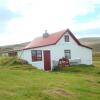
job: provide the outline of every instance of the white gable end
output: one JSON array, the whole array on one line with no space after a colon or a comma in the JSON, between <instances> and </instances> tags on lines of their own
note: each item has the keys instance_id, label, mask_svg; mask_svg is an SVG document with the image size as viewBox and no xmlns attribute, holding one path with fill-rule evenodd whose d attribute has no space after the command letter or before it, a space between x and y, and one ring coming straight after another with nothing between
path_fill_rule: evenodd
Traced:
<instances>
[{"instance_id":1,"label":"white gable end","mask_svg":"<svg viewBox=\"0 0 100 100\"><path fill-rule=\"evenodd\" d=\"M81 59L81 63L84 64L92 64L92 49L91 49L78 45L76 42L68 32L66 32L58 42L55 47L55 51L57 54L57 51L59 56L59 53L64 56L64 50L70 50L71 52L71 60L77 59ZM67 35L69 36L69 42L65 42L64 40L64 36ZM60 57L55 57L58 58Z\"/></svg>"}]
</instances>

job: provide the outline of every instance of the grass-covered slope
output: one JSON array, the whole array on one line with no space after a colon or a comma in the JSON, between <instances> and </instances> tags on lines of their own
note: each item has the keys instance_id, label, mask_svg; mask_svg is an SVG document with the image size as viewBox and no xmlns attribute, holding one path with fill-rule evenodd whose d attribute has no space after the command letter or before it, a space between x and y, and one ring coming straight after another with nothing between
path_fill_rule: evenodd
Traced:
<instances>
[{"instance_id":1,"label":"grass-covered slope","mask_svg":"<svg viewBox=\"0 0 100 100\"><path fill-rule=\"evenodd\" d=\"M7 66L17 65L28 64L28 62L22 59L20 59L16 57L11 57L5 56L1 56L0 59L0 65Z\"/></svg>"},{"instance_id":2,"label":"grass-covered slope","mask_svg":"<svg viewBox=\"0 0 100 100\"><path fill-rule=\"evenodd\" d=\"M99 100L100 98L100 63L96 63L95 67L93 66L88 66L84 65L76 66L71 67L62 69L62 70L50 72L46 72L32 68L32 66L30 65L20 64L22 65L15 64L10 66L6 66L0 65L0 100ZM96 59L96 57L94 62L95 64ZM96 61L99 62L100 59Z\"/></svg>"},{"instance_id":3,"label":"grass-covered slope","mask_svg":"<svg viewBox=\"0 0 100 100\"><path fill-rule=\"evenodd\" d=\"M82 44L92 47L94 52L100 52L100 37L91 37L87 38L83 38L79 39Z\"/></svg>"},{"instance_id":4,"label":"grass-covered slope","mask_svg":"<svg viewBox=\"0 0 100 100\"><path fill-rule=\"evenodd\" d=\"M100 52L96 53L94 53L93 56L93 61L95 65L96 66L100 68Z\"/></svg>"}]
</instances>

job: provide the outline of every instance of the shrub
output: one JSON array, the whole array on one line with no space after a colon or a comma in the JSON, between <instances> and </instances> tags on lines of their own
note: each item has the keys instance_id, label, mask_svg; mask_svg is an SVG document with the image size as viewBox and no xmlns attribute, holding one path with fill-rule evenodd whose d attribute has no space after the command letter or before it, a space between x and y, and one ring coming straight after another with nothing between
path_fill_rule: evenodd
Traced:
<instances>
[{"instance_id":1,"label":"shrub","mask_svg":"<svg viewBox=\"0 0 100 100\"><path fill-rule=\"evenodd\" d=\"M18 65L27 64L29 63L25 60L16 58L7 64L11 65ZM9 63L10 63L11 64L9 64Z\"/></svg>"},{"instance_id":2,"label":"shrub","mask_svg":"<svg viewBox=\"0 0 100 100\"><path fill-rule=\"evenodd\" d=\"M6 57L0 57L0 65L5 65L9 63L9 62L13 60L13 57L8 57L4 56Z\"/></svg>"},{"instance_id":3,"label":"shrub","mask_svg":"<svg viewBox=\"0 0 100 100\"><path fill-rule=\"evenodd\" d=\"M0 65L18 65L23 64L27 64L29 63L25 60L14 57L0 57Z\"/></svg>"}]
</instances>

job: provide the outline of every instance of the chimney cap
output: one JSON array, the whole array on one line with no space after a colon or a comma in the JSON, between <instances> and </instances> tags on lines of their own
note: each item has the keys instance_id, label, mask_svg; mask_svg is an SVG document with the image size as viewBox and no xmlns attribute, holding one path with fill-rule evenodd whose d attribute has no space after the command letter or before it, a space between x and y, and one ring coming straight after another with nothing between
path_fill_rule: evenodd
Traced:
<instances>
[{"instance_id":1,"label":"chimney cap","mask_svg":"<svg viewBox=\"0 0 100 100\"><path fill-rule=\"evenodd\" d=\"M46 33L48 33L46 29L45 32Z\"/></svg>"}]
</instances>

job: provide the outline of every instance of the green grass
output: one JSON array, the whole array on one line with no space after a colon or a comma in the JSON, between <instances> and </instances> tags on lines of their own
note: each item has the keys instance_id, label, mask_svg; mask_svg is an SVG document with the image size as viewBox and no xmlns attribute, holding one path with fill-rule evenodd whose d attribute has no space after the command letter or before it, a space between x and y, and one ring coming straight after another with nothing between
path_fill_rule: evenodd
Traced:
<instances>
[{"instance_id":1,"label":"green grass","mask_svg":"<svg viewBox=\"0 0 100 100\"><path fill-rule=\"evenodd\" d=\"M91 66L82 65L69 67L68 68L64 68L60 70L51 72L46 72L39 70L35 69L37 68L32 68L32 66L30 65L23 65L25 64L19 65L5 66L1 64L0 67L0 100L100 100L100 65L99 60L94 60L94 66L91 65Z\"/></svg>"},{"instance_id":2,"label":"green grass","mask_svg":"<svg viewBox=\"0 0 100 100\"><path fill-rule=\"evenodd\" d=\"M93 53L93 61L95 65L96 66L100 67L100 52L95 52L97 53Z\"/></svg>"}]
</instances>

